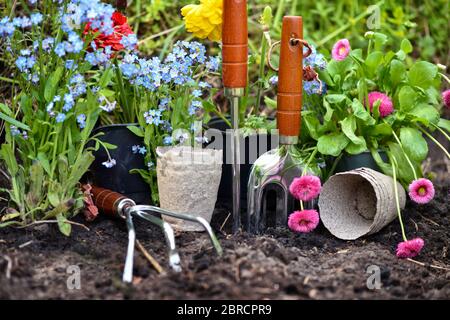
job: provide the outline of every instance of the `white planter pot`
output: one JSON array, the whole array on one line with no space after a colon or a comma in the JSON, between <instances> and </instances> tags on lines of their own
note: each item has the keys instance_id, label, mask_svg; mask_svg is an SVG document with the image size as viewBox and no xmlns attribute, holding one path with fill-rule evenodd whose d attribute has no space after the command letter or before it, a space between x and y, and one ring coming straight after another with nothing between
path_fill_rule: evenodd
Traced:
<instances>
[{"instance_id":1,"label":"white planter pot","mask_svg":"<svg viewBox=\"0 0 450 320\"><path fill-rule=\"evenodd\" d=\"M161 208L175 212L201 217L210 222L214 210L222 172L223 150L218 150L195 148L181 146L179 147L157 147L157 175L160 203ZM164 216L164 220L170 223L175 229L183 231L205 231L197 224L186 221Z\"/></svg>"}]
</instances>

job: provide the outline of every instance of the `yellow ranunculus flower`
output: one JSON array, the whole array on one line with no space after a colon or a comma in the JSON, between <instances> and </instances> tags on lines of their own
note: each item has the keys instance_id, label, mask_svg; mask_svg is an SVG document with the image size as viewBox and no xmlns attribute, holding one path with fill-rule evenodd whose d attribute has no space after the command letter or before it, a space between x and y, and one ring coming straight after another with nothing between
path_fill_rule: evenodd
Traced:
<instances>
[{"instance_id":1,"label":"yellow ranunculus flower","mask_svg":"<svg viewBox=\"0 0 450 320\"><path fill-rule=\"evenodd\" d=\"M223 0L200 0L200 4L196 5L192 4L182 8L181 12L184 17L186 28L187 31L193 33L197 37L201 39L209 38L212 41L221 41L222 33L222 22Z\"/></svg>"}]
</instances>

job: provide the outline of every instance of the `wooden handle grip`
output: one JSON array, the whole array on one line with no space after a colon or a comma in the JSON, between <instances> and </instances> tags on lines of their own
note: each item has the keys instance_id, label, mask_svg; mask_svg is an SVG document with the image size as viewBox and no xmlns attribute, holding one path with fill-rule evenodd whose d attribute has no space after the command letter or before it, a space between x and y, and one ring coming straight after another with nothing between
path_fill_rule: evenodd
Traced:
<instances>
[{"instance_id":1,"label":"wooden handle grip","mask_svg":"<svg viewBox=\"0 0 450 320\"><path fill-rule=\"evenodd\" d=\"M296 16L287 16L283 18L281 44L277 104L277 123L280 136L298 136L300 133L301 117L302 99L302 90L303 68L302 64L303 54L303 45L299 42L294 42L290 39L303 39L303 30L302 17Z\"/></svg>"},{"instance_id":2,"label":"wooden handle grip","mask_svg":"<svg viewBox=\"0 0 450 320\"><path fill-rule=\"evenodd\" d=\"M94 186L93 185L91 191L94 203L97 206L99 210L108 215L113 216L118 216L117 207L118 203L122 200L127 198L126 197L116 192L106 189Z\"/></svg>"},{"instance_id":3,"label":"wooden handle grip","mask_svg":"<svg viewBox=\"0 0 450 320\"><path fill-rule=\"evenodd\" d=\"M245 88L247 84L248 41L247 0L224 0L223 5L223 18L222 41L223 45L222 50L222 72L224 87L229 88Z\"/></svg>"}]
</instances>

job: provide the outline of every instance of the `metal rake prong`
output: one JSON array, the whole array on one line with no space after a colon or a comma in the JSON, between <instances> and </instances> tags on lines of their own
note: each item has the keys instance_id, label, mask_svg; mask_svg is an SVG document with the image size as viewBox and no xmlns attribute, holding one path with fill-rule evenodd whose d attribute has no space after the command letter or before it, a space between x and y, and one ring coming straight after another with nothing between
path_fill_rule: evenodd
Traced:
<instances>
[{"instance_id":1,"label":"metal rake prong","mask_svg":"<svg viewBox=\"0 0 450 320\"><path fill-rule=\"evenodd\" d=\"M128 230L128 242L127 251L124 270L123 275L122 281L127 283L131 283L133 279L133 271L134 255L136 236L135 230L131 213L127 210L125 215L126 217L126 223Z\"/></svg>"},{"instance_id":2,"label":"metal rake prong","mask_svg":"<svg viewBox=\"0 0 450 320\"><path fill-rule=\"evenodd\" d=\"M157 213L175 218L189 221L200 224L205 230L208 234L211 241L218 255L221 256L223 252L223 250L217 238L210 225L204 218L190 215L172 212L158 207L146 205L137 205L134 207L136 210L156 212Z\"/></svg>"},{"instance_id":3,"label":"metal rake prong","mask_svg":"<svg viewBox=\"0 0 450 320\"><path fill-rule=\"evenodd\" d=\"M172 227L166 222L159 218L147 213L143 211L138 208L140 206L134 206L132 209L132 213L136 214L137 216L142 218L160 227L164 233L166 241L169 247L169 264L172 269L176 272L181 272L182 270L181 265L181 261L180 257L176 248L174 231Z\"/></svg>"}]
</instances>

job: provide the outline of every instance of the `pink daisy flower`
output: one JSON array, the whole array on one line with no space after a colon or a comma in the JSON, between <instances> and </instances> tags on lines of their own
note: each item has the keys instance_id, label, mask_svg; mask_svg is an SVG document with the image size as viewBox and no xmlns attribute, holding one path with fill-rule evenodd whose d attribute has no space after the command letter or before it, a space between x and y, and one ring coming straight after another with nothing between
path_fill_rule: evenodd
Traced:
<instances>
[{"instance_id":1,"label":"pink daisy flower","mask_svg":"<svg viewBox=\"0 0 450 320\"><path fill-rule=\"evenodd\" d=\"M315 176L311 175L306 175L299 178L294 178L289 188L290 193L297 199L304 201L309 201L317 197L321 190L321 183L319 178Z\"/></svg>"},{"instance_id":2,"label":"pink daisy flower","mask_svg":"<svg viewBox=\"0 0 450 320\"><path fill-rule=\"evenodd\" d=\"M447 109L450 109L450 89L448 90L447 90L443 92L442 93L442 99Z\"/></svg>"},{"instance_id":3,"label":"pink daisy flower","mask_svg":"<svg viewBox=\"0 0 450 320\"><path fill-rule=\"evenodd\" d=\"M401 242L398 244L396 254L398 258L404 259L408 258L412 258L418 255L422 249L424 245L424 240L420 238L416 238L414 239Z\"/></svg>"},{"instance_id":4,"label":"pink daisy flower","mask_svg":"<svg viewBox=\"0 0 450 320\"><path fill-rule=\"evenodd\" d=\"M419 178L421 179L414 180L409 186L409 195L411 199L415 202L419 204L425 204L429 202L433 199L435 194L435 190L433 184L430 180L423 178Z\"/></svg>"},{"instance_id":5,"label":"pink daisy flower","mask_svg":"<svg viewBox=\"0 0 450 320\"><path fill-rule=\"evenodd\" d=\"M375 91L368 94L368 97L370 109L372 112L373 104L379 100L381 101L379 108L380 116L383 118L387 116L393 112L394 111L393 104L390 98L386 95L380 92Z\"/></svg>"},{"instance_id":6,"label":"pink daisy flower","mask_svg":"<svg viewBox=\"0 0 450 320\"><path fill-rule=\"evenodd\" d=\"M288 225L291 230L295 232L302 233L306 233L310 232L316 228L319 222L319 213L315 210L304 210L300 211L295 211L289 216L288 221Z\"/></svg>"},{"instance_id":7,"label":"pink daisy flower","mask_svg":"<svg viewBox=\"0 0 450 320\"><path fill-rule=\"evenodd\" d=\"M332 58L337 61L341 61L345 59L349 54L351 49L348 39L341 39L335 43L332 49Z\"/></svg>"}]
</instances>

